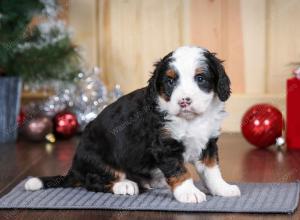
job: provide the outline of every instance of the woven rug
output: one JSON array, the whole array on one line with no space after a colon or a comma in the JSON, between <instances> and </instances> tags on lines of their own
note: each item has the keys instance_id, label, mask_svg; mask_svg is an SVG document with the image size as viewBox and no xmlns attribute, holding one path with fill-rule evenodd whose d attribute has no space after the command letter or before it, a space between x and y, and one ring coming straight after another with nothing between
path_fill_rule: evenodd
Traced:
<instances>
[{"instance_id":1,"label":"woven rug","mask_svg":"<svg viewBox=\"0 0 300 220\"><path fill-rule=\"evenodd\" d=\"M100 193L90 192L82 188L61 188L41 190L32 192L24 189L24 180L8 193L0 199L0 209L99 209L122 210L146 210L169 211L200 212L224 212L257 213L293 213L298 206L299 194L299 182L287 183L242 183L238 184L242 193L241 197L237 197L227 198L207 195L207 201L197 204L187 204L178 202L173 198L169 189L153 189L136 196L125 196L115 195L108 193ZM200 183L196 183L197 187L206 192L205 188Z\"/></svg>"}]
</instances>

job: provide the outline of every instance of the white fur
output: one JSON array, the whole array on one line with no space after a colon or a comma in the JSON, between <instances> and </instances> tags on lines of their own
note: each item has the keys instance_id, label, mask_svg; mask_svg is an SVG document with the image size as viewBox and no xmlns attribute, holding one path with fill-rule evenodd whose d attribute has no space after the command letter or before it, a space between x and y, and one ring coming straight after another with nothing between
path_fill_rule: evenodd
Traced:
<instances>
[{"instance_id":1,"label":"white fur","mask_svg":"<svg viewBox=\"0 0 300 220\"><path fill-rule=\"evenodd\" d=\"M114 184L112 188L114 194L125 195L137 195L139 193L138 184L130 180L126 179L125 179L115 183Z\"/></svg>"},{"instance_id":2,"label":"white fur","mask_svg":"<svg viewBox=\"0 0 300 220\"><path fill-rule=\"evenodd\" d=\"M179 141L182 141L186 148L184 156L186 162L193 162L199 160L203 149L206 147L206 144L211 137L217 137L220 133L220 126L222 121L226 115L224 108L224 103L220 101L217 97L214 97L211 102L211 104L207 107L206 111L197 117L191 120L187 120L183 118L172 115L167 115L168 122L166 122L165 127L171 134L172 138L173 138Z\"/></svg>"},{"instance_id":3,"label":"white fur","mask_svg":"<svg viewBox=\"0 0 300 220\"><path fill-rule=\"evenodd\" d=\"M165 127L170 133L172 138L182 142L186 148L184 155L185 162L192 162L196 165L198 172L202 175L207 186L213 195L226 196L240 196L240 189L234 185L230 185L223 180L218 166L210 168L199 162L199 158L201 158L202 150L206 148L206 145L210 138L219 137L220 131L221 123L226 115L224 108L224 103L216 95L213 91L209 93L202 91L198 86L194 79L196 67L204 69L208 68L203 54L205 49L197 47L179 47L172 55L174 59L171 65L179 75L179 80L168 102L159 96L158 101L160 110L168 112L167 119L169 120L165 123ZM177 191L176 200L190 200L192 196L180 195L182 194L193 195L194 191L200 194L194 185L190 181L186 181ZM184 112L178 104L179 101L188 96L193 102L187 107L188 113Z\"/></svg>"},{"instance_id":4,"label":"white fur","mask_svg":"<svg viewBox=\"0 0 300 220\"><path fill-rule=\"evenodd\" d=\"M178 83L175 88L169 101L167 101L160 97L159 99L159 103L161 110L167 111L171 115L177 115L183 118L192 119L198 115L203 113L207 108L210 104L214 95L213 91L208 93L201 90L198 86L194 79L195 75L195 70L200 67L206 70L207 66L203 53L205 52L204 48L184 46L186 47L181 47L176 50L175 51L172 56L175 60L170 63L170 67L174 68L179 75L179 79ZM191 105L186 108L187 109L182 109L178 104L179 101L188 96L192 101Z\"/></svg>"},{"instance_id":5,"label":"white fur","mask_svg":"<svg viewBox=\"0 0 300 220\"><path fill-rule=\"evenodd\" d=\"M206 195L197 188L195 186L192 179L187 179L178 186L175 188L173 193L175 198L180 202L187 203L199 203L205 201L206 201Z\"/></svg>"},{"instance_id":6,"label":"white fur","mask_svg":"<svg viewBox=\"0 0 300 220\"><path fill-rule=\"evenodd\" d=\"M39 178L33 177L26 181L25 186L24 184L25 190L30 191L34 191L39 190L43 188L43 184L41 180Z\"/></svg>"},{"instance_id":7,"label":"white fur","mask_svg":"<svg viewBox=\"0 0 300 220\"><path fill-rule=\"evenodd\" d=\"M200 67L204 69L207 68L204 55L205 49L198 47L185 46L176 49L172 56L174 60L171 64L172 67L176 69L179 76L179 80L168 102L161 97L158 98L159 110L168 112L167 118L170 121L165 124L166 129L171 132L172 138L183 142L186 148L186 151L184 155L186 161L192 162L198 160L201 155L202 151L206 146L206 144L210 138L217 137L220 133L220 127L222 121L226 115L224 108L224 103L215 95L213 91L209 93L202 91L198 86L194 79L196 68ZM188 97L193 101L187 108L188 112L182 110L178 103L181 99Z\"/></svg>"},{"instance_id":8,"label":"white fur","mask_svg":"<svg viewBox=\"0 0 300 220\"><path fill-rule=\"evenodd\" d=\"M207 167L203 164L200 162L196 162L195 165L198 171L201 175L205 182L207 187L212 195L228 197L239 196L241 195L241 193L237 185L231 185L227 183L226 183L222 177L219 167L216 165L212 167Z\"/></svg>"}]
</instances>

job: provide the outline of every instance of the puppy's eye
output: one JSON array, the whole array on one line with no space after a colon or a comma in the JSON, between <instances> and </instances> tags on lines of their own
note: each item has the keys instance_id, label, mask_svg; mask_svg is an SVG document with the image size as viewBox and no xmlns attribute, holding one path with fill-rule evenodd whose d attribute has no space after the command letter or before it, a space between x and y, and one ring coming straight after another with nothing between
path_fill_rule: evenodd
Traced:
<instances>
[{"instance_id":1,"label":"puppy's eye","mask_svg":"<svg viewBox=\"0 0 300 220\"><path fill-rule=\"evenodd\" d=\"M175 80L171 78L170 79L169 77L167 82L169 86L173 86L175 82Z\"/></svg>"},{"instance_id":2,"label":"puppy's eye","mask_svg":"<svg viewBox=\"0 0 300 220\"><path fill-rule=\"evenodd\" d=\"M203 76L199 75L198 74L195 78L198 83L201 84L205 82L205 78Z\"/></svg>"}]
</instances>

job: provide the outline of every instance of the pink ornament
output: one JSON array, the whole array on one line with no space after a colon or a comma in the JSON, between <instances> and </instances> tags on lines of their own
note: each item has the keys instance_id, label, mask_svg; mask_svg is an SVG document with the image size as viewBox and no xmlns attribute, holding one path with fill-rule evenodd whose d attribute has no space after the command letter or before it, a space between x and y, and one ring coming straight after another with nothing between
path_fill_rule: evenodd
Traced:
<instances>
[{"instance_id":1,"label":"pink ornament","mask_svg":"<svg viewBox=\"0 0 300 220\"><path fill-rule=\"evenodd\" d=\"M24 124L22 127L21 133L29 140L34 141L44 141L46 140L46 136L52 132L53 125L52 120L45 116L36 116L36 117L32 119L25 123Z\"/></svg>"}]
</instances>

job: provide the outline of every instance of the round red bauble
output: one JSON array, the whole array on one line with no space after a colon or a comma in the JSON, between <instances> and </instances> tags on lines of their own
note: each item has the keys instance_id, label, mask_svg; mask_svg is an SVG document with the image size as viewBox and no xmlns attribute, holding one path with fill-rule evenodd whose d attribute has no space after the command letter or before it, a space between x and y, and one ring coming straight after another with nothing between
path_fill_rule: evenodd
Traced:
<instances>
[{"instance_id":1,"label":"round red bauble","mask_svg":"<svg viewBox=\"0 0 300 220\"><path fill-rule=\"evenodd\" d=\"M281 137L283 128L283 118L282 114L278 109L273 106L269 104L257 104L248 109L244 115L241 122L241 127L242 133L246 140L255 146L260 148L264 148L269 146L275 144L277 137Z\"/></svg>"},{"instance_id":2,"label":"round red bauble","mask_svg":"<svg viewBox=\"0 0 300 220\"><path fill-rule=\"evenodd\" d=\"M54 118L54 131L55 133L58 137L69 138L75 135L78 127L78 122L75 114L74 114L70 112L60 112L62 113L58 113Z\"/></svg>"}]
</instances>

